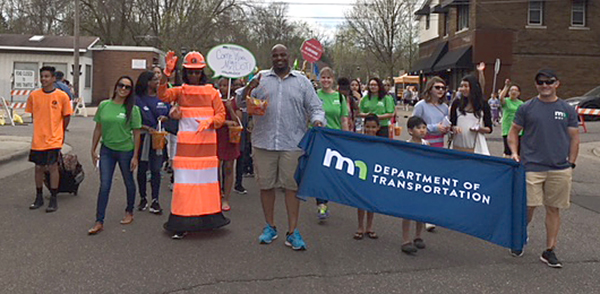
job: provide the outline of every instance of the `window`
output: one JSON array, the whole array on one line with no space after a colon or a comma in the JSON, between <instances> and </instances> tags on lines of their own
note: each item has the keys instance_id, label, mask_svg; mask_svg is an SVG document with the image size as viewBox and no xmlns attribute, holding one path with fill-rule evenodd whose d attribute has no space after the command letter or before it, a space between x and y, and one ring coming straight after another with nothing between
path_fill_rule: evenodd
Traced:
<instances>
[{"instance_id":1,"label":"window","mask_svg":"<svg viewBox=\"0 0 600 294\"><path fill-rule=\"evenodd\" d=\"M92 80L92 66L88 64L86 64L85 69L85 88L91 88Z\"/></svg>"},{"instance_id":2,"label":"window","mask_svg":"<svg viewBox=\"0 0 600 294\"><path fill-rule=\"evenodd\" d=\"M585 26L586 24L585 19L586 21L586 0L573 0L572 7L572 13L571 26Z\"/></svg>"},{"instance_id":3,"label":"window","mask_svg":"<svg viewBox=\"0 0 600 294\"><path fill-rule=\"evenodd\" d=\"M530 1L529 3L528 20L528 24L531 25L543 25L543 14L544 2L542 1Z\"/></svg>"},{"instance_id":4,"label":"window","mask_svg":"<svg viewBox=\"0 0 600 294\"><path fill-rule=\"evenodd\" d=\"M457 9L457 31L462 31L460 30L468 29L469 25L469 5L459 5Z\"/></svg>"},{"instance_id":5,"label":"window","mask_svg":"<svg viewBox=\"0 0 600 294\"><path fill-rule=\"evenodd\" d=\"M448 12L447 12L445 13L444 14L444 21L443 34L444 36L448 36L450 27L450 16Z\"/></svg>"},{"instance_id":6,"label":"window","mask_svg":"<svg viewBox=\"0 0 600 294\"><path fill-rule=\"evenodd\" d=\"M429 30L430 26L430 14L427 14L426 17L426 28L424 29Z\"/></svg>"}]
</instances>

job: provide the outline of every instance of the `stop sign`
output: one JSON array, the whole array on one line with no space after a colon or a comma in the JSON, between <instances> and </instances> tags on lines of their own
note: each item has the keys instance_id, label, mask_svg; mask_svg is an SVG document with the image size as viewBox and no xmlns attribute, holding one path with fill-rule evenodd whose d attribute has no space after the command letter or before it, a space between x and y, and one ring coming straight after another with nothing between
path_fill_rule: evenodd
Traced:
<instances>
[{"instance_id":1,"label":"stop sign","mask_svg":"<svg viewBox=\"0 0 600 294\"><path fill-rule=\"evenodd\" d=\"M311 63L318 61L321 57L323 53L323 48L320 42L313 38L303 42L301 49L302 57L307 61Z\"/></svg>"}]
</instances>

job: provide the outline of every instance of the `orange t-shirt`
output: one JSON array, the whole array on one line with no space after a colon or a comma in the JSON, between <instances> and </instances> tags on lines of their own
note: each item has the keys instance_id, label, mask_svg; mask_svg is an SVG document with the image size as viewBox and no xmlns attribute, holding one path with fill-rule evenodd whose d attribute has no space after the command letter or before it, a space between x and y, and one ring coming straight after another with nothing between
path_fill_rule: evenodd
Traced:
<instances>
[{"instance_id":1,"label":"orange t-shirt","mask_svg":"<svg viewBox=\"0 0 600 294\"><path fill-rule=\"evenodd\" d=\"M65 116L70 116L73 112L70 102L69 96L63 91L56 89L50 93L44 92L42 88L32 92L28 99L25 111L32 114L34 127L31 150L40 150L58 149L62 148L64 136L63 121Z\"/></svg>"}]
</instances>

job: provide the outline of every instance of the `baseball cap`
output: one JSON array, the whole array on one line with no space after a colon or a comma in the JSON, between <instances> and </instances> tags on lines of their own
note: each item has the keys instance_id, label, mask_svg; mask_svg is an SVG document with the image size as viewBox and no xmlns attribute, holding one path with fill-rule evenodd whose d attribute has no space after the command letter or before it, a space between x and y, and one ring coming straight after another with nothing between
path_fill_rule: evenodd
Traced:
<instances>
[{"instance_id":1,"label":"baseball cap","mask_svg":"<svg viewBox=\"0 0 600 294\"><path fill-rule=\"evenodd\" d=\"M554 78L558 80L558 77L554 71L550 69L540 69L537 73L535 77L535 80L539 80L537 79L542 76L549 78Z\"/></svg>"}]
</instances>

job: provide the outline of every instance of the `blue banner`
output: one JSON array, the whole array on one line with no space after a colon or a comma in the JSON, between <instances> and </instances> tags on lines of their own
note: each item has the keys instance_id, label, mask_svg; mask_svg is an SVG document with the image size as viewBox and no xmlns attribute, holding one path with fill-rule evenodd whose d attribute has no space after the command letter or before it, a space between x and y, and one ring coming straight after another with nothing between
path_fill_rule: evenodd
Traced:
<instances>
[{"instance_id":1,"label":"blue banner","mask_svg":"<svg viewBox=\"0 0 600 294\"><path fill-rule=\"evenodd\" d=\"M299 184L298 197L316 197L374 212L434 224L479 238L507 248L521 250L526 242L526 197L525 172L522 165L511 160L462 152L353 133L321 128L311 128L299 145L306 153L300 158L296 178Z\"/></svg>"}]
</instances>

